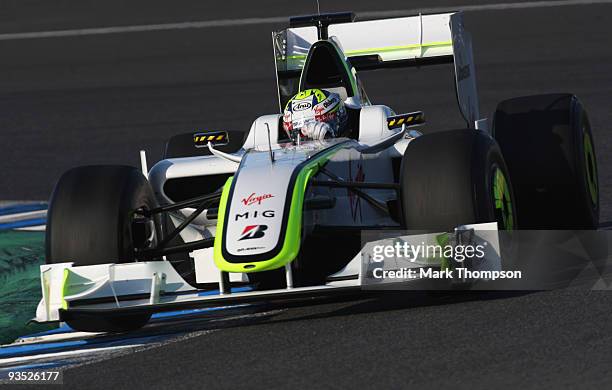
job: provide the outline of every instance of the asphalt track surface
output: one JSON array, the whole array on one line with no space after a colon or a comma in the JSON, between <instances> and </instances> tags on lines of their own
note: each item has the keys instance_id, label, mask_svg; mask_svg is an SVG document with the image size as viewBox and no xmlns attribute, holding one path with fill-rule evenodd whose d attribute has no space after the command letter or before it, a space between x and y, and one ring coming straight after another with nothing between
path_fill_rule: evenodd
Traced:
<instances>
[{"instance_id":1,"label":"asphalt track surface","mask_svg":"<svg viewBox=\"0 0 612 390\"><path fill-rule=\"evenodd\" d=\"M68 369L63 379L69 388L285 388L289 386L307 388L443 388L609 388L612 384L610 369L612 361L612 295L606 291L565 290L519 294L462 295L429 297L402 294L335 301L304 307L293 307L262 320L243 320L197 337ZM263 23L217 27L34 39L0 40L0 199L46 199L60 173L73 166L98 163L138 164L138 150L146 149L151 163L160 158L165 140L173 134L198 128L246 129L256 116L277 110L269 32L283 23ZM504 7L469 11L464 21L473 35L482 113L492 113L498 101L509 97L550 92L574 92L581 98L590 113L599 165L602 222L607 225L612 218L612 136L608 130L612 117L611 4L582 4L552 7ZM0 1L0 34L227 19L257 18L311 13L313 2L260 2L131 1L43 1ZM431 129L460 127L448 68L433 68L366 75L365 84L371 100L393 106L397 111L422 109L428 114ZM425 7L446 7L450 10L467 3L460 1L379 1L375 2L323 1L322 10L378 11Z\"/></svg>"}]
</instances>

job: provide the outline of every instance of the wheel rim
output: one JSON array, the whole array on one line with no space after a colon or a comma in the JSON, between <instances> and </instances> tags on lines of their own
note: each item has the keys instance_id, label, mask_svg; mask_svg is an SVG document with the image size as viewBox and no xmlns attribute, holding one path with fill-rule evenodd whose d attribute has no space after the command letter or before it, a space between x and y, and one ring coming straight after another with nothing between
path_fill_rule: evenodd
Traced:
<instances>
[{"instance_id":1,"label":"wheel rim","mask_svg":"<svg viewBox=\"0 0 612 390\"><path fill-rule=\"evenodd\" d=\"M146 216L147 214L146 208L140 208L132 215L132 240L135 250L143 250L155 247L157 243L157 235L154 220L150 217Z\"/></svg>"},{"instance_id":2,"label":"wheel rim","mask_svg":"<svg viewBox=\"0 0 612 390\"><path fill-rule=\"evenodd\" d=\"M595 159L591 138L588 132L585 131L583 143L584 143L584 154L587 184L589 189L590 196L593 206L597 205L598 193L598 182Z\"/></svg>"},{"instance_id":3,"label":"wheel rim","mask_svg":"<svg viewBox=\"0 0 612 390\"><path fill-rule=\"evenodd\" d=\"M493 192L495 211L496 218L504 230L510 230L514 229L514 220L513 205L510 190L504 174L499 167L495 169L493 176Z\"/></svg>"}]
</instances>

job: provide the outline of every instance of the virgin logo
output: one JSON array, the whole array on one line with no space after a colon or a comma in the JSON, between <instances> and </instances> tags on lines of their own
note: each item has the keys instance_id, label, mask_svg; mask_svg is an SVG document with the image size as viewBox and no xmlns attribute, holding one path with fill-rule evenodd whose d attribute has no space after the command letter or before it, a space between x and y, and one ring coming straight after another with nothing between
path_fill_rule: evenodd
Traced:
<instances>
[{"instance_id":1,"label":"virgin logo","mask_svg":"<svg viewBox=\"0 0 612 390\"><path fill-rule=\"evenodd\" d=\"M256 195L256 193L252 193L246 198L242 198L242 202L247 206L255 204L261 204L262 201L270 198L275 197L271 194Z\"/></svg>"}]
</instances>

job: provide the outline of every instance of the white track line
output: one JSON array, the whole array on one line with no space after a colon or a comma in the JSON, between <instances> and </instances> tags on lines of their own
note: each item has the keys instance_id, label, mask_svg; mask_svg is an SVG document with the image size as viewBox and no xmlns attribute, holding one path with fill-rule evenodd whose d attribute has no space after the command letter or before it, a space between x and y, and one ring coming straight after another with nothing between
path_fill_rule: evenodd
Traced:
<instances>
[{"instance_id":1,"label":"white track line","mask_svg":"<svg viewBox=\"0 0 612 390\"><path fill-rule=\"evenodd\" d=\"M48 210L36 210L38 211L23 212L21 213L11 214L0 216L0 223L10 222L14 222L31 219L36 219L41 218L46 216Z\"/></svg>"},{"instance_id":2,"label":"white track line","mask_svg":"<svg viewBox=\"0 0 612 390\"><path fill-rule=\"evenodd\" d=\"M34 360L39 360L43 359L69 356L89 354L116 350L130 348L135 348L141 346L145 344L131 344L133 345L117 346L101 348L93 348L59 352L25 356L16 357L10 358L0 359L0 369L3 365L26 362Z\"/></svg>"},{"instance_id":3,"label":"white track line","mask_svg":"<svg viewBox=\"0 0 612 390\"><path fill-rule=\"evenodd\" d=\"M37 226L34 226L18 228L12 229L14 230L21 231L40 232L47 230L46 229L46 225L41 225Z\"/></svg>"},{"instance_id":4,"label":"white track line","mask_svg":"<svg viewBox=\"0 0 612 390\"><path fill-rule=\"evenodd\" d=\"M82 340L94 337L105 333L97 332L88 332L68 331L68 332L56 334L20 338L10 344L3 345L0 347L15 347L28 345L35 344L40 344L45 343L76 340L77 339Z\"/></svg>"},{"instance_id":5,"label":"white track line","mask_svg":"<svg viewBox=\"0 0 612 390\"><path fill-rule=\"evenodd\" d=\"M0 34L0 41L86 36L124 33L147 32L174 30L197 29L283 23L287 22L290 16L211 20L156 24L124 26L116 26L47 31L9 33ZM568 6L602 4L612 4L612 0L558 0L552 1L511 2L494 4L468 5L437 7L429 7L381 11L373 11L359 12L358 16L362 18L391 17L410 15L421 13L434 13L452 10L458 10L474 12L481 11L557 7Z\"/></svg>"}]
</instances>

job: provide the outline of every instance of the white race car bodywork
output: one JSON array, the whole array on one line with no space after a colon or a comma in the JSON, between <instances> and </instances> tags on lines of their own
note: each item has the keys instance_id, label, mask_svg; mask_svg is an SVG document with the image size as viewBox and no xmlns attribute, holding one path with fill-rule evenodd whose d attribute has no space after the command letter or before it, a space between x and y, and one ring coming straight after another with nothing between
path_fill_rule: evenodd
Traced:
<instances>
[{"instance_id":1,"label":"white race car bodywork","mask_svg":"<svg viewBox=\"0 0 612 390\"><path fill-rule=\"evenodd\" d=\"M387 118L393 114L392 110L385 106L372 106L361 108L360 132L365 140L348 141L353 148L342 149L329 160L328 169L344 179L352 180L358 175L381 182L392 182L391 158L400 157L413 137L405 137L402 129L388 129ZM298 147L277 143L279 131L279 115L267 115L257 119L252 125L242 150L236 155L243 155L246 150L252 151L249 157L254 156L264 164L271 165L263 169L274 169L274 173L248 169L257 164L255 161L244 170L254 177L250 180L244 175L240 178L240 186L243 195L236 198L236 214L244 215L250 211L248 207L241 207L240 202L261 188L267 193L286 194L288 181L281 177L291 174L293 165L299 162L293 155L288 158L293 162L283 171L283 164L277 164L282 155L311 152L327 147L327 143L306 142ZM149 178L158 197L171 203L163 188L165 182L169 179L217 174L233 174L238 170L239 164L217 156L206 156L164 160L155 165L149 173ZM318 224L339 225L357 225L361 223L367 226L393 226L398 224L364 204L360 205L361 209L357 216L353 215L350 197L337 198L339 202L345 202L331 211L316 216ZM192 252L196 268L196 276L198 283L209 283L218 282L218 271L210 262L212 247ZM180 234L185 242L216 236L217 220L208 220L203 212ZM262 213L258 219L251 219L253 223L264 222L270 226L281 226L279 219L283 215L277 212L272 218ZM194 208L185 208L171 218L176 226L186 217L193 212ZM274 208L280 209L284 208L283 197L265 200L265 203L278 202ZM383 202L392 199L392 191L387 191L386 195L378 191L377 196ZM268 155L270 146L277 160L275 165L270 164ZM243 281L243 277L232 274L232 281ZM232 236L237 237L241 231L229 231ZM374 153L363 153L359 150L372 150ZM270 144L267 135L268 127L271 135ZM262 177L266 180L263 187L261 181ZM276 180L269 180L272 176Z\"/></svg>"},{"instance_id":2,"label":"white race car bodywork","mask_svg":"<svg viewBox=\"0 0 612 390\"><path fill-rule=\"evenodd\" d=\"M282 141L282 131L279 127L279 114L264 115L255 120L240 150L228 155L212 148L213 155L165 159L154 165L147 175L160 204L174 203L163 187L168 180L201 176L222 175L233 176L232 187L225 208L219 207L219 218L213 218L207 209L179 233L185 243L215 237L215 246L192 251L197 283L217 283L222 296L204 294L185 281L168 261L144 261L127 264L115 264L111 258L108 264L75 267L69 262L41 266L42 299L38 307L35 320L40 322L61 320L60 311L74 309L112 311L148 310L152 312L247 299L262 299L347 289L362 289L370 262L362 252L355 253L342 270L331 275L322 286L293 288L291 266L285 266L287 282L284 289L223 294L229 292L225 283L247 282L249 269L258 265L242 261L243 272L220 257L255 258L259 256L274 257L287 246L288 222L296 195L300 202L321 198L333 198L333 206L300 212L297 239L315 227L353 226L364 229L383 227L400 229L400 224L383 211L396 196L393 188L364 190L374 201L359 201L347 189L346 194L332 193L331 189L315 187L301 194L290 196L295 178L311 162L321 158L328 176L349 182L394 183L392 160L401 157L418 133L405 126L393 126L389 120L396 114L387 106L370 104L358 81L355 69L348 71L350 83L336 89L345 94L347 107L359 108L359 124L354 138L304 142L296 145ZM350 67L349 57L378 54L381 62L453 56L457 77L457 89L460 108L471 128L483 122L479 115L470 37L463 29L461 13L454 13L329 25L330 40ZM317 27L291 28L275 35L275 51L278 72L301 70L311 47L317 40ZM178 226L195 211L193 206L170 212L171 224ZM499 245L496 237L481 238L492 243L488 259L493 268L499 268ZM254 245L245 243L257 233L255 228L245 229L250 226L265 226L266 235ZM469 226L477 233L497 231L494 223ZM441 267L438 259L414 267ZM423 237L398 236L399 240L420 242ZM390 270L395 266L389 262L385 267ZM229 273L229 278L224 280L223 271ZM221 263L231 268L219 269Z\"/></svg>"}]
</instances>

